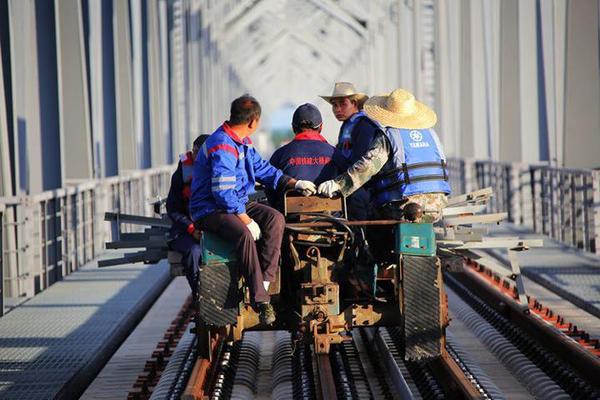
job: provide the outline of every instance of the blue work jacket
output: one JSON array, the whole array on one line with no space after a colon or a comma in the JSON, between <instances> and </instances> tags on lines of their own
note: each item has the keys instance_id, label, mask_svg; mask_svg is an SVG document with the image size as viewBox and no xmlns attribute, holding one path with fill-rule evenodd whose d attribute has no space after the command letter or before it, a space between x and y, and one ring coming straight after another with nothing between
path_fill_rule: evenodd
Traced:
<instances>
[{"instance_id":1,"label":"blue work jacket","mask_svg":"<svg viewBox=\"0 0 600 400\"><path fill-rule=\"evenodd\" d=\"M327 142L327 141L318 131L312 130L297 133L292 141L275 151L270 160L271 164L275 167L283 171L283 173L299 180L306 180L311 181L318 185L323 182L334 178L346 169L347 163L341 152ZM267 194L271 205L281 210L282 206L281 202L285 188L281 187L278 191L267 190Z\"/></svg>"},{"instance_id":2,"label":"blue work jacket","mask_svg":"<svg viewBox=\"0 0 600 400\"><path fill-rule=\"evenodd\" d=\"M319 132L311 130L298 133L291 142L283 146L274 152L270 160L271 164L277 168L281 169L285 174L293 177L299 179L312 181L317 185L323 182L334 178L345 169L347 164L339 150L332 146L327 141Z\"/></svg>"},{"instance_id":3,"label":"blue work jacket","mask_svg":"<svg viewBox=\"0 0 600 400\"><path fill-rule=\"evenodd\" d=\"M232 214L238 214L245 213L249 195L255 192L256 181L274 190L284 176L283 172L274 167L267 161L261 158L254 148L249 138L240 139L228 125L225 123L211 134L201 148L194 163L194 178L192 182L192 195L190 203L190 213L194 222L214 212L222 212Z\"/></svg>"}]
</instances>

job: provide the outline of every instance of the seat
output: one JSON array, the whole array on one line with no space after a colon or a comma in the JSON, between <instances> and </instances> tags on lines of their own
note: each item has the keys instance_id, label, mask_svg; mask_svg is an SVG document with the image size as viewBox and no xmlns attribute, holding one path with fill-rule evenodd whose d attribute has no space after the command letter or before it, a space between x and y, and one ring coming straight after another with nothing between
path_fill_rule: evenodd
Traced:
<instances>
[{"instance_id":1,"label":"seat","mask_svg":"<svg viewBox=\"0 0 600 400\"><path fill-rule=\"evenodd\" d=\"M199 269L199 315L205 324L216 326L224 326L236 323L239 307L239 290L241 285L238 273L237 258L233 246L215 234L208 232L203 232L201 243L202 249L202 263Z\"/></svg>"},{"instance_id":2,"label":"seat","mask_svg":"<svg viewBox=\"0 0 600 400\"><path fill-rule=\"evenodd\" d=\"M332 215L339 214L338 216L342 218L347 218L347 211L345 198L341 196L336 198L327 198L315 196L306 197L293 190L287 190L284 195L284 215L286 218L291 215L309 215L313 213L320 213Z\"/></svg>"},{"instance_id":3,"label":"seat","mask_svg":"<svg viewBox=\"0 0 600 400\"><path fill-rule=\"evenodd\" d=\"M182 262L183 257L181 253L177 252L178 251L169 250L167 254L168 264L169 262L170 275L173 277L180 276L184 276L184 266Z\"/></svg>"}]
</instances>

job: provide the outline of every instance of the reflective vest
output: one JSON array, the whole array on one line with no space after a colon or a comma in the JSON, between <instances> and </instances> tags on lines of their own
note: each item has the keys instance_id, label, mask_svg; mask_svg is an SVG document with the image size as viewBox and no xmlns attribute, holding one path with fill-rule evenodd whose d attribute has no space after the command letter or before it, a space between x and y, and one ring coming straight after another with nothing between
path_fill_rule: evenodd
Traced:
<instances>
[{"instance_id":1,"label":"reflective vest","mask_svg":"<svg viewBox=\"0 0 600 400\"><path fill-rule=\"evenodd\" d=\"M193 175L194 164L193 153L189 151L180 155L180 159L182 166L182 178L183 182L182 191L182 196L185 201L189 201L191 197L191 186Z\"/></svg>"},{"instance_id":2,"label":"reflective vest","mask_svg":"<svg viewBox=\"0 0 600 400\"><path fill-rule=\"evenodd\" d=\"M440 192L450 194L451 190L448 181L445 158L438 136L432 129L420 129L412 130L387 127L384 132L390 143L392 156L377 175L372 178L370 186L371 194L377 207L393 201L399 201L409 196L417 194Z\"/></svg>"},{"instance_id":3,"label":"reflective vest","mask_svg":"<svg viewBox=\"0 0 600 400\"><path fill-rule=\"evenodd\" d=\"M352 135L354 128L361 118L368 118L362 110L352 115L348 120L343 123L338 140L337 148L341 151L342 155L347 159L351 158L353 154L353 146ZM368 149L362 149L363 151L360 156Z\"/></svg>"}]
</instances>

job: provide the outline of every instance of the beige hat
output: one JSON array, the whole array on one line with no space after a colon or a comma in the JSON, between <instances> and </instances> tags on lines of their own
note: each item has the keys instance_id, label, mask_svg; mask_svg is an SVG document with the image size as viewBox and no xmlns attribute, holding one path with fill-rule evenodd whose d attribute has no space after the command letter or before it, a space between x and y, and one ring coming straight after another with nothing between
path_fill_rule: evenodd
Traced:
<instances>
[{"instance_id":1,"label":"beige hat","mask_svg":"<svg viewBox=\"0 0 600 400\"><path fill-rule=\"evenodd\" d=\"M334 86L333 92L331 96L319 96L329 103L331 103L332 98L354 97L360 102L364 102L368 97L366 94L357 92L353 84L348 82L336 82Z\"/></svg>"},{"instance_id":2,"label":"beige hat","mask_svg":"<svg viewBox=\"0 0 600 400\"><path fill-rule=\"evenodd\" d=\"M372 119L384 126L405 129L425 129L433 127L437 121L437 117L436 113L424 104L417 101L413 94L403 89L396 89L388 95L378 96L371 97L364 105L364 112Z\"/></svg>"}]
</instances>

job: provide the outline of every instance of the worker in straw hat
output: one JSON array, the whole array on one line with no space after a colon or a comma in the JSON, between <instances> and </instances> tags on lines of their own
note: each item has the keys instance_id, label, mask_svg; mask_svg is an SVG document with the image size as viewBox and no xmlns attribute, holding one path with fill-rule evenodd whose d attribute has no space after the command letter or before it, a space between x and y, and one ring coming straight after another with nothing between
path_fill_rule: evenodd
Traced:
<instances>
[{"instance_id":1,"label":"worker in straw hat","mask_svg":"<svg viewBox=\"0 0 600 400\"><path fill-rule=\"evenodd\" d=\"M333 113L337 120L342 122L339 134L337 147L350 165L356 162L366 153L378 127L375 123L368 118L362 110L364 102L368 99L367 95L357 91L352 83L346 82L336 82L332 94L328 96L319 96L331 104ZM369 218L369 193L363 189L358 189L347 200L349 218L356 220L365 220Z\"/></svg>"},{"instance_id":2,"label":"worker in straw hat","mask_svg":"<svg viewBox=\"0 0 600 400\"><path fill-rule=\"evenodd\" d=\"M382 218L400 219L406 205L412 203L420 204L423 215L418 218L423 222L434 222L441 218L441 211L447 203L447 195L450 194L445 158L439 138L432 128L436 124L437 118L435 112L425 105L417 101L411 93L403 89L396 89L388 95L371 97L364 105L364 110L367 116L381 125L382 129L377 132L366 153L343 173L334 179L321 183L318 188L318 193L331 198L337 191L346 197L368 182L369 191L378 216Z\"/></svg>"}]
</instances>

